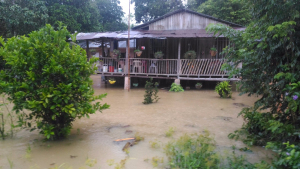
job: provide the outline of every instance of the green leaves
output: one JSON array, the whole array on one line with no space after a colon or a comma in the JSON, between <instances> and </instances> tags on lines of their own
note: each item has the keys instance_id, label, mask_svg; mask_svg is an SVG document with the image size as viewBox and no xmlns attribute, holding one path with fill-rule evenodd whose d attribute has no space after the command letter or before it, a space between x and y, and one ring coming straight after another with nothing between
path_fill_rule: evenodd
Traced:
<instances>
[{"instance_id":1,"label":"green leaves","mask_svg":"<svg viewBox=\"0 0 300 169\"><path fill-rule=\"evenodd\" d=\"M92 61L87 63L85 53L79 46L70 46L65 40L69 33L65 27L60 26L56 32L49 24L37 32L33 32L27 37L9 38L0 49L0 53L5 53L4 58L6 62L6 66L10 68L0 73L0 93L6 93L11 98L14 105L14 110L19 111L26 109L30 110L28 116L38 121L38 127L47 139L56 139L67 136L70 131L72 123L75 119L95 113L97 111L102 111L110 106L106 104L102 105L95 100L103 99L106 95L93 96L94 92L92 86L92 81L89 77L93 72L92 65Z\"/></svg>"},{"instance_id":2,"label":"green leaves","mask_svg":"<svg viewBox=\"0 0 300 169\"><path fill-rule=\"evenodd\" d=\"M232 94L231 90L231 86L228 81L224 81L222 82L221 82L216 85L215 90L220 96L220 97L227 98L231 98L231 94Z\"/></svg>"}]
</instances>

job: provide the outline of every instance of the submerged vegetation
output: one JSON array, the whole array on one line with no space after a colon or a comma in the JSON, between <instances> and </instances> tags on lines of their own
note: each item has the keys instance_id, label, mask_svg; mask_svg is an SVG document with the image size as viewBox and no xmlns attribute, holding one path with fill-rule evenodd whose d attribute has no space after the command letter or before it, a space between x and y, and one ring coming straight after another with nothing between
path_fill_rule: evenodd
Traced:
<instances>
[{"instance_id":1,"label":"submerged vegetation","mask_svg":"<svg viewBox=\"0 0 300 169\"><path fill-rule=\"evenodd\" d=\"M228 81L226 81L218 83L216 87L215 86L215 91L221 96L219 97L226 98L231 98L232 93L231 90L231 86Z\"/></svg>"},{"instance_id":2,"label":"submerged vegetation","mask_svg":"<svg viewBox=\"0 0 300 169\"><path fill-rule=\"evenodd\" d=\"M166 155L168 156L170 168L199 168L222 169L238 169L245 168L249 169L260 168L269 168L269 165L267 163L263 162L255 164L252 164L246 161L245 157L241 155L237 155L234 150L229 154L227 153L225 159L221 154L221 153L216 151L216 144L214 139L207 130L203 134L199 134L189 135L185 134L178 139L170 142L166 145L165 150Z\"/></svg>"},{"instance_id":3,"label":"submerged vegetation","mask_svg":"<svg viewBox=\"0 0 300 169\"><path fill-rule=\"evenodd\" d=\"M149 104L155 102L157 102L159 99L158 95L157 97L158 89L157 87L158 85L157 81L156 83L153 83L153 79L151 78L150 77L150 81L146 81L145 89L146 89L144 97L144 102L142 103L147 104Z\"/></svg>"},{"instance_id":4,"label":"submerged vegetation","mask_svg":"<svg viewBox=\"0 0 300 169\"><path fill-rule=\"evenodd\" d=\"M180 92L184 91L184 90L180 84L178 86L176 83L172 83L171 87L169 91L176 92Z\"/></svg>"}]
</instances>

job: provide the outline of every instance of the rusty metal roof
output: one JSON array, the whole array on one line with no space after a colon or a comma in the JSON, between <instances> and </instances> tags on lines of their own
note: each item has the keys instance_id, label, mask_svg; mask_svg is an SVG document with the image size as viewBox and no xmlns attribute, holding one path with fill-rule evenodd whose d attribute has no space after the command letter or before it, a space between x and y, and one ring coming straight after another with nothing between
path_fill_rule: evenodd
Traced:
<instances>
[{"instance_id":1,"label":"rusty metal roof","mask_svg":"<svg viewBox=\"0 0 300 169\"><path fill-rule=\"evenodd\" d=\"M205 29L192 29L188 30L134 30L130 31L130 38L132 39L145 38L198 38L202 37L203 38L210 37L214 37L212 33L207 33ZM104 38L121 39L127 39L128 37L128 31L124 31L120 32L111 32L91 33L79 33L77 36L77 40L88 40ZM243 30L246 28L235 28L233 29L239 30Z\"/></svg>"}]
</instances>

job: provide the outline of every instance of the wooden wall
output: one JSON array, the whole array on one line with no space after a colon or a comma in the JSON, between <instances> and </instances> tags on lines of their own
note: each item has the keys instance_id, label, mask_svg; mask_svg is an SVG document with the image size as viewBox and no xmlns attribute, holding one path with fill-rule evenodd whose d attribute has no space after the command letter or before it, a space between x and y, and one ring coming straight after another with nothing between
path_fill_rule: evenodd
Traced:
<instances>
[{"instance_id":1,"label":"wooden wall","mask_svg":"<svg viewBox=\"0 0 300 169\"><path fill-rule=\"evenodd\" d=\"M180 13L174 14L165 18L150 24L149 26L149 30L169 30L188 29L205 29L208 24L212 23L216 23L225 24L220 22L207 18L194 14L186 12L182 12Z\"/></svg>"},{"instance_id":2,"label":"wooden wall","mask_svg":"<svg viewBox=\"0 0 300 169\"><path fill-rule=\"evenodd\" d=\"M194 50L197 54L197 59L217 59L224 58L224 55L220 55L220 54L223 50L229 43L228 39L224 38L216 38L218 39L212 38L182 38L181 43L181 59L184 59L184 53L190 50ZM146 48L143 52L140 58L154 58L154 53L158 51L162 51L165 55L164 55L163 59L177 59L178 57L178 43L179 39L177 38L159 39L152 39L144 38L142 39L137 39L137 47L140 49L141 46L145 46ZM217 56L213 57L210 56L210 49L213 47L217 48Z\"/></svg>"}]
</instances>

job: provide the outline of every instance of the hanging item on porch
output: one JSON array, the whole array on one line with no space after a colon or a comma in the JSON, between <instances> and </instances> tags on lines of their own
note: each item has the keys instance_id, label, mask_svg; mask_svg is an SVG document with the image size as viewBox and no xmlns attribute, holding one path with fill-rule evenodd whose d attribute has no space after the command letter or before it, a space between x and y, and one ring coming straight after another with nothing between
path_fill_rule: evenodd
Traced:
<instances>
[{"instance_id":1,"label":"hanging item on porch","mask_svg":"<svg viewBox=\"0 0 300 169\"><path fill-rule=\"evenodd\" d=\"M188 51L184 54L184 58L187 59L196 59L196 52L194 50L190 50Z\"/></svg>"},{"instance_id":2,"label":"hanging item on porch","mask_svg":"<svg viewBox=\"0 0 300 169\"><path fill-rule=\"evenodd\" d=\"M120 58L121 54L120 50L116 49L114 49L111 54L111 56L113 59L117 59L118 60Z\"/></svg>"},{"instance_id":3,"label":"hanging item on porch","mask_svg":"<svg viewBox=\"0 0 300 169\"><path fill-rule=\"evenodd\" d=\"M212 57L216 56L217 52L217 49L213 47L210 49L210 54Z\"/></svg>"},{"instance_id":4,"label":"hanging item on porch","mask_svg":"<svg viewBox=\"0 0 300 169\"><path fill-rule=\"evenodd\" d=\"M145 50L145 46L141 46L141 50Z\"/></svg>"},{"instance_id":5,"label":"hanging item on porch","mask_svg":"<svg viewBox=\"0 0 300 169\"><path fill-rule=\"evenodd\" d=\"M142 53L142 51L138 49L134 50L134 51L138 57L140 57Z\"/></svg>"},{"instance_id":6,"label":"hanging item on porch","mask_svg":"<svg viewBox=\"0 0 300 169\"><path fill-rule=\"evenodd\" d=\"M162 59L164 55L162 51L157 51L156 53L155 51L154 57L157 59Z\"/></svg>"},{"instance_id":7,"label":"hanging item on porch","mask_svg":"<svg viewBox=\"0 0 300 169\"><path fill-rule=\"evenodd\" d=\"M117 81L113 78L110 78L109 81L110 84L113 84Z\"/></svg>"}]
</instances>

